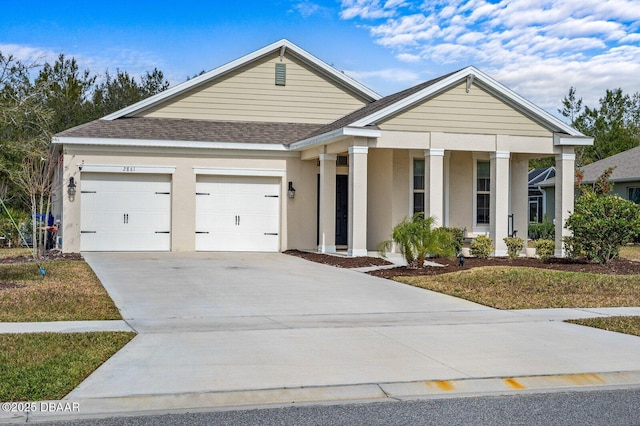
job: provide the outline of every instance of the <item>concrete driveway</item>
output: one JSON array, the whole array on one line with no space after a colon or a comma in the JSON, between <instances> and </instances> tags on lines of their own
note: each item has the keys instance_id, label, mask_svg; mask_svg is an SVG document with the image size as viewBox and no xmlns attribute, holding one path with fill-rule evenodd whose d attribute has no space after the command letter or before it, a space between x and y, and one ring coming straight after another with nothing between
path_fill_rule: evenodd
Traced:
<instances>
[{"instance_id":1,"label":"concrete driveway","mask_svg":"<svg viewBox=\"0 0 640 426\"><path fill-rule=\"evenodd\" d=\"M416 392L426 392L425 384L461 383L499 378L510 386L512 377L599 374L594 381L606 382L606 373L627 372L640 384L640 338L552 321L524 312L495 310L462 300L351 271L318 264L282 254L238 253L85 253L86 258L129 323L140 334L75 389L66 399L137 397L182 395L179 405L207 394L231 405L342 398L365 399L403 393L393 386L417 386ZM265 392L277 392L280 397L267 397ZM167 399L159 405L166 409ZM300 391L294 398L292 389Z\"/></svg>"}]
</instances>

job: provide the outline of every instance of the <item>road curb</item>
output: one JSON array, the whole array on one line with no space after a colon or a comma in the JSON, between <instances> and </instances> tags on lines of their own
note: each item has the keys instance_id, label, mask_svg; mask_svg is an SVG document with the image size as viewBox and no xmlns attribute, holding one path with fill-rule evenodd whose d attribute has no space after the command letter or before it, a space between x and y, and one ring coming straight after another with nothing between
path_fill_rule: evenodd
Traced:
<instances>
[{"instance_id":1,"label":"road curb","mask_svg":"<svg viewBox=\"0 0 640 426\"><path fill-rule=\"evenodd\" d=\"M0 423L18 423L68 420L73 419L115 417L217 410L225 410L255 408L269 408L294 405L327 404L441 398L451 398L490 395L504 395L522 393L542 393L564 391L591 390L640 387L640 371L489 378L476 378L452 380L434 380L407 382L271 389L158 395L145 395L105 398L33 402L29 403L3 403L0 413ZM11 407L5 404L16 404Z\"/></svg>"}]
</instances>

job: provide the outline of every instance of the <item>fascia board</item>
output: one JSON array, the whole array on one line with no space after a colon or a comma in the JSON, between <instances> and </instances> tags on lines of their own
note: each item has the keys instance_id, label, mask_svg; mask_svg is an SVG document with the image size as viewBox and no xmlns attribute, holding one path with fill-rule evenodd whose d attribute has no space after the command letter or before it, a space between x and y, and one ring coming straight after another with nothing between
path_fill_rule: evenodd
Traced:
<instances>
[{"instance_id":1,"label":"fascia board","mask_svg":"<svg viewBox=\"0 0 640 426\"><path fill-rule=\"evenodd\" d=\"M142 111L162 101L167 100L183 92L198 86L242 66L271 53L283 47L290 50L313 65L344 85L352 89L373 100L378 100L381 96L352 78L344 74L287 40L283 39L278 41L194 78L184 82L155 95L101 118L105 120L112 120L126 116L133 113Z\"/></svg>"},{"instance_id":2,"label":"fascia board","mask_svg":"<svg viewBox=\"0 0 640 426\"><path fill-rule=\"evenodd\" d=\"M52 142L53 144L68 145L103 146L117 146L167 148L211 149L244 150L269 151L289 151L287 147L281 144L240 143L234 142L217 142L195 141L155 140L127 139L101 138L55 137Z\"/></svg>"},{"instance_id":3,"label":"fascia board","mask_svg":"<svg viewBox=\"0 0 640 426\"><path fill-rule=\"evenodd\" d=\"M309 147L315 145L321 145L335 142L340 139L351 136L356 137L379 138L382 133L380 129L370 129L349 127L345 127L336 130L293 143L288 147L292 150L297 150Z\"/></svg>"},{"instance_id":4,"label":"fascia board","mask_svg":"<svg viewBox=\"0 0 640 426\"><path fill-rule=\"evenodd\" d=\"M583 136L582 137L578 136L568 136L560 134L554 134L554 145L559 146L565 146L563 145L572 146L589 146L594 144L594 138Z\"/></svg>"}]
</instances>

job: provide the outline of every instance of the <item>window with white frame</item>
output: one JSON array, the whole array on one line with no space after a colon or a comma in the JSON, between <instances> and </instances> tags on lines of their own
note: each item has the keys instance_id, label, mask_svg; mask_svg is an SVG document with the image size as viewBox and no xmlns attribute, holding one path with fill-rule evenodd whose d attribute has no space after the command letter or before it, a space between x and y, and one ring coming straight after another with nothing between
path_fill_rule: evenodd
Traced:
<instances>
[{"instance_id":1,"label":"window with white frame","mask_svg":"<svg viewBox=\"0 0 640 426\"><path fill-rule=\"evenodd\" d=\"M413 159L413 214L417 213L424 212L425 206L425 159Z\"/></svg>"},{"instance_id":2,"label":"window with white frame","mask_svg":"<svg viewBox=\"0 0 640 426\"><path fill-rule=\"evenodd\" d=\"M476 204L475 221L477 225L489 225L490 221L490 161L477 161L476 178Z\"/></svg>"}]
</instances>

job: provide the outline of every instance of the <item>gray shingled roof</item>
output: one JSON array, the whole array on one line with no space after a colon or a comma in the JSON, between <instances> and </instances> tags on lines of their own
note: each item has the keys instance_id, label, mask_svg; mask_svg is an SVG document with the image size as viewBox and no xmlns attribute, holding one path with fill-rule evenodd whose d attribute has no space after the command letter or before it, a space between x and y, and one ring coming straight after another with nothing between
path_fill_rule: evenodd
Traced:
<instances>
[{"instance_id":1,"label":"gray shingled roof","mask_svg":"<svg viewBox=\"0 0 640 426\"><path fill-rule=\"evenodd\" d=\"M391 105L428 87L460 71L460 70L453 72L414 86L410 88L382 98L367 105L327 125L320 128L316 131L307 137L312 137L324 134L345 127L354 122L366 117Z\"/></svg>"},{"instance_id":2,"label":"gray shingled roof","mask_svg":"<svg viewBox=\"0 0 640 426\"><path fill-rule=\"evenodd\" d=\"M610 181L631 180L640 180L640 146L591 163L581 168L584 174L583 182L593 182L601 175L603 171L610 167L615 167L610 177Z\"/></svg>"},{"instance_id":3,"label":"gray shingled roof","mask_svg":"<svg viewBox=\"0 0 640 426\"><path fill-rule=\"evenodd\" d=\"M302 123L238 122L230 122L184 119L152 118L122 118L114 120L97 120L63 131L55 136L60 137L106 138L121 139L160 140L249 143L280 144L288 144L304 138L311 133L318 129L322 125Z\"/></svg>"}]
</instances>

